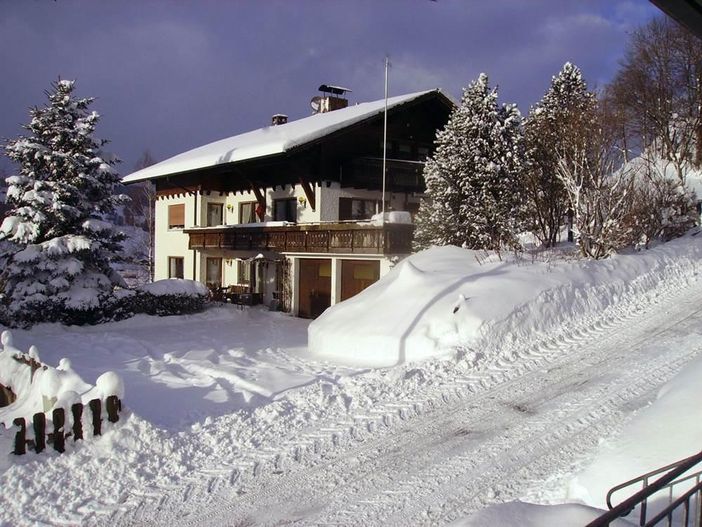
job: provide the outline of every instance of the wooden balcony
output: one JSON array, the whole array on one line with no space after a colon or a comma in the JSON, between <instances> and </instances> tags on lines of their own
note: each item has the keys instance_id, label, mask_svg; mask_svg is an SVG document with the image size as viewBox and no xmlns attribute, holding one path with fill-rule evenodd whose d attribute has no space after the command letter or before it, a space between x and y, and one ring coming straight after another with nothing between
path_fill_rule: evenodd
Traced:
<instances>
[{"instance_id":1,"label":"wooden balcony","mask_svg":"<svg viewBox=\"0 0 702 527\"><path fill-rule=\"evenodd\" d=\"M230 226L199 228L195 227L183 230L189 235L189 249L215 249L251 251L270 251L282 253L333 253L356 254L406 254L411 252L411 244L414 226L410 224L388 224L377 226L348 222L350 223L306 224L279 226Z\"/></svg>"}]
</instances>

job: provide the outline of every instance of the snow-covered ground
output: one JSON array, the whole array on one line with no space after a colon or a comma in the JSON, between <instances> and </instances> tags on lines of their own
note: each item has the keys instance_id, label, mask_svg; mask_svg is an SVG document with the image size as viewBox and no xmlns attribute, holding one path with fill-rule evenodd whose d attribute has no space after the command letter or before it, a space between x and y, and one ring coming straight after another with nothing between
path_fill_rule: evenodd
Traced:
<instances>
[{"instance_id":1,"label":"snow-covered ground","mask_svg":"<svg viewBox=\"0 0 702 527\"><path fill-rule=\"evenodd\" d=\"M698 278L702 236L690 236L645 252L618 256L605 262L565 260L497 258L452 248L434 249L401 262L390 275L352 300L329 310L309 328L312 346L307 347L308 322L260 309L215 308L198 315L162 318L144 316L94 327L37 326L30 331L13 331L15 346L24 350L36 344L44 361L54 364L68 356L74 369L89 384L107 369L121 374L126 389L124 418L100 438L69 445L67 454L10 455L12 432L0 432L0 521L10 525L56 524L151 525L274 524L280 522L391 525L447 523L461 518L470 525L527 525L527 515L536 526L557 514L567 526L595 514L583 507L542 508L516 503L469 515L490 505L519 499L547 505L579 500L601 507L601 489L646 465L634 456L607 479L599 476L633 416L643 419L661 387L693 360L700 350L702 283ZM686 430L691 439L650 460L653 465L688 455L698 430ZM658 401L663 404L681 390L694 383L695 374L680 377ZM639 455L623 442L617 456Z\"/></svg>"}]
</instances>

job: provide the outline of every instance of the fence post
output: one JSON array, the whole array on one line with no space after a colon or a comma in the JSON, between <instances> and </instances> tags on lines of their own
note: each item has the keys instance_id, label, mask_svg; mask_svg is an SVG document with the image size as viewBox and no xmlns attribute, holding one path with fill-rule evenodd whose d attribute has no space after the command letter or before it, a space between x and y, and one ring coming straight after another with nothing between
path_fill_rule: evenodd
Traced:
<instances>
[{"instance_id":1,"label":"fence post","mask_svg":"<svg viewBox=\"0 0 702 527\"><path fill-rule=\"evenodd\" d=\"M38 453L42 452L46 446L46 417L44 413L36 413L33 417L33 427L35 438L35 452Z\"/></svg>"},{"instance_id":2,"label":"fence post","mask_svg":"<svg viewBox=\"0 0 702 527\"><path fill-rule=\"evenodd\" d=\"M15 418L12 423L19 428L15 436L15 445L13 453L16 455L22 455L26 453L26 423L24 418Z\"/></svg>"},{"instance_id":3,"label":"fence post","mask_svg":"<svg viewBox=\"0 0 702 527\"><path fill-rule=\"evenodd\" d=\"M73 419L73 426L72 428L74 439L75 442L79 439L83 439L82 417L83 409L83 405L80 403L76 403L71 406L71 408Z\"/></svg>"},{"instance_id":4,"label":"fence post","mask_svg":"<svg viewBox=\"0 0 702 527\"><path fill-rule=\"evenodd\" d=\"M65 412L63 408L57 408L52 411L53 427L53 449L62 454L65 450L65 437L63 429L65 422Z\"/></svg>"},{"instance_id":5,"label":"fence post","mask_svg":"<svg viewBox=\"0 0 702 527\"><path fill-rule=\"evenodd\" d=\"M112 423L118 422L119 418L119 412L121 409L121 402L116 395L111 395L106 400L106 409L108 416L108 421Z\"/></svg>"},{"instance_id":6,"label":"fence post","mask_svg":"<svg viewBox=\"0 0 702 527\"><path fill-rule=\"evenodd\" d=\"M101 414L101 401L98 399L94 399L89 402L89 406L92 413L93 434L94 436L101 435L101 421L102 423Z\"/></svg>"}]
</instances>

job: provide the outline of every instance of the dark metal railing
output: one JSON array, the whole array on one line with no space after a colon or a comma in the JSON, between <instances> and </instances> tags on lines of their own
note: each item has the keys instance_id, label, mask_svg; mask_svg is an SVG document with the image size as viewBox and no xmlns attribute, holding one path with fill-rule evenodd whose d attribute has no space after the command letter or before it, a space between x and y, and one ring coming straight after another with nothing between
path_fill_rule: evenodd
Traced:
<instances>
[{"instance_id":1,"label":"dark metal railing","mask_svg":"<svg viewBox=\"0 0 702 527\"><path fill-rule=\"evenodd\" d=\"M630 514L639 505L639 526L644 527L650 527L661 524L662 521L667 519L667 526L672 526L674 513L680 509L683 514L681 525L689 527L691 518L694 526L699 527L701 518L700 499L702 492L702 484L700 480L702 472L698 472L682 477L688 471L702 462L702 451L692 456L642 475L612 488L607 495L607 504L610 510L586 526L588 527L600 527L609 526L612 521ZM668 489L668 506L651 519L647 521L648 500L652 495ZM615 507L612 506L611 500L613 493L639 483L643 485L642 489ZM694 479L696 484L679 498L673 500L673 487ZM695 499L696 514L692 518L690 514L691 501ZM655 481L650 482L651 477L667 472Z\"/></svg>"}]
</instances>

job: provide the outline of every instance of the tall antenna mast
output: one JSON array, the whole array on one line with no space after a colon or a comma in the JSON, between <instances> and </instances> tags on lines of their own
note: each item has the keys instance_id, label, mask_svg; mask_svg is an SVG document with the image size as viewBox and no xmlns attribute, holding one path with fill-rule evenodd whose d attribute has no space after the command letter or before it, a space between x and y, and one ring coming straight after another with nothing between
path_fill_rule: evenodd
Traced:
<instances>
[{"instance_id":1,"label":"tall antenna mast","mask_svg":"<svg viewBox=\"0 0 702 527\"><path fill-rule=\"evenodd\" d=\"M384 92L385 103L384 112L383 152L382 175L382 223L385 223L385 205L386 183L386 165L387 143L387 116L388 94L388 78L389 58L386 54L385 61Z\"/></svg>"}]
</instances>

